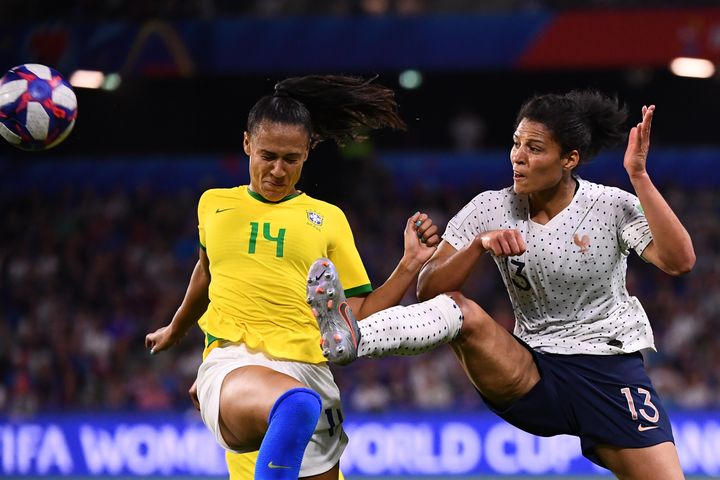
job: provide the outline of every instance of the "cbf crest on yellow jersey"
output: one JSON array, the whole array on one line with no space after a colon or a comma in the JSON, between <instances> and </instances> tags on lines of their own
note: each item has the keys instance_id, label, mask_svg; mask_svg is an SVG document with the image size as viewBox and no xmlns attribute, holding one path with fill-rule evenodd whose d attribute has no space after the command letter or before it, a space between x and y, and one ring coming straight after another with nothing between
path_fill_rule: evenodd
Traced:
<instances>
[{"instance_id":1,"label":"cbf crest on yellow jersey","mask_svg":"<svg viewBox=\"0 0 720 480\"><path fill-rule=\"evenodd\" d=\"M207 190L202 196L198 205L200 243L208 255L211 275L206 331L210 336L226 340L245 343L249 348L262 351L275 358L314 363L324 362L319 345L320 336L316 322L306 302L306 276L312 261L327 256L337 267L347 297L371 292L371 286L345 215L337 206L310 197L303 193L292 195L279 202L269 202L245 186L231 188Z\"/></svg>"}]
</instances>

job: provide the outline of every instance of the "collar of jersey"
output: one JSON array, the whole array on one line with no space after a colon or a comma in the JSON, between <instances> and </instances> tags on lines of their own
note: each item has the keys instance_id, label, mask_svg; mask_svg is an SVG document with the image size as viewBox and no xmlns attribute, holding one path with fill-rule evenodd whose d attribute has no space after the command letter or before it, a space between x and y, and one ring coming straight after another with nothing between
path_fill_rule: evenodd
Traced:
<instances>
[{"instance_id":1,"label":"collar of jersey","mask_svg":"<svg viewBox=\"0 0 720 480\"><path fill-rule=\"evenodd\" d=\"M266 199L261 195L253 191L248 187L247 190L248 194L253 198L264 203L275 204L284 202L296 197L302 194L302 192L298 192L290 194L280 200L276 202L270 201Z\"/></svg>"}]
</instances>

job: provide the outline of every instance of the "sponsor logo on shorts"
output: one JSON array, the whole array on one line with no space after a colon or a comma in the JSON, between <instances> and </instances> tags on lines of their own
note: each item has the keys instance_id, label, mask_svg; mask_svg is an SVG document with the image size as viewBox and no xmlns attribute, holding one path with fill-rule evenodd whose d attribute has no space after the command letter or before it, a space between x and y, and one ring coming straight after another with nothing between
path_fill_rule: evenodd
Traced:
<instances>
[{"instance_id":1,"label":"sponsor logo on shorts","mask_svg":"<svg viewBox=\"0 0 720 480\"><path fill-rule=\"evenodd\" d=\"M652 426L645 426L641 424L638 424L638 431L641 432L658 428L660 427L658 425Z\"/></svg>"},{"instance_id":2,"label":"sponsor logo on shorts","mask_svg":"<svg viewBox=\"0 0 720 480\"><path fill-rule=\"evenodd\" d=\"M267 466L271 469L289 469L292 467L288 466L276 465L271 461L270 461Z\"/></svg>"}]
</instances>

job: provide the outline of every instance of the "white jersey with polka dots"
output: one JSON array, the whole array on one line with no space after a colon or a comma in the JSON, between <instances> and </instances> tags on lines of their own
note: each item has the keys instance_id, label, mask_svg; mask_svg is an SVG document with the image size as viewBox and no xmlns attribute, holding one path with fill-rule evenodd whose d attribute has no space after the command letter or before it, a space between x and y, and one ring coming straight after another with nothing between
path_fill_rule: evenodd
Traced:
<instances>
[{"instance_id":1,"label":"white jersey with polka dots","mask_svg":"<svg viewBox=\"0 0 720 480\"><path fill-rule=\"evenodd\" d=\"M637 298L630 295L626 288L627 257L631 248L640 255L652 240L649 227L637 197L623 190L589 182L578 178L579 187L570 204L543 226L530 220L527 196L515 193L512 187L497 191L487 191L478 195L448 223L443 239L459 250L471 242L474 237L483 232L501 229L518 229L526 241L527 249L523 255L512 257L494 257L509 293L516 320L514 333L532 347L544 352L566 354L621 354L654 347L654 339L648 318Z\"/></svg>"}]
</instances>

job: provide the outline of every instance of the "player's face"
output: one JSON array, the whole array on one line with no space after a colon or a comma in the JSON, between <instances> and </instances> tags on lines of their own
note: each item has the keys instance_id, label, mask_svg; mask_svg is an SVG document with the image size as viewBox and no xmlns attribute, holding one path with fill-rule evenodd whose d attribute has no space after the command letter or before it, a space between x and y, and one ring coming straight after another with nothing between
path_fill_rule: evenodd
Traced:
<instances>
[{"instance_id":1,"label":"player's face","mask_svg":"<svg viewBox=\"0 0 720 480\"><path fill-rule=\"evenodd\" d=\"M522 119L513 136L513 145L510 155L513 168L513 185L516 193L525 194L531 194L551 190L559 184L565 174L569 173L567 158L563 156L561 148L544 124L526 119Z\"/></svg>"},{"instance_id":2,"label":"player's face","mask_svg":"<svg viewBox=\"0 0 720 480\"><path fill-rule=\"evenodd\" d=\"M244 132L244 151L250 157L249 166L251 189L269 201L279 201L288 195L296 192L295 184L300 180L302 168L309 154L309 136L307 131L302 125L284 124L269 122L263 122L252 132Z\"/></svg>"}]
</instances>

